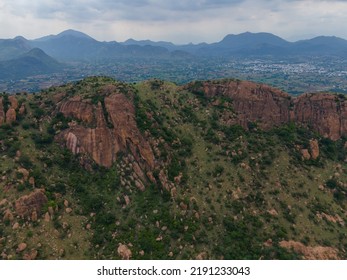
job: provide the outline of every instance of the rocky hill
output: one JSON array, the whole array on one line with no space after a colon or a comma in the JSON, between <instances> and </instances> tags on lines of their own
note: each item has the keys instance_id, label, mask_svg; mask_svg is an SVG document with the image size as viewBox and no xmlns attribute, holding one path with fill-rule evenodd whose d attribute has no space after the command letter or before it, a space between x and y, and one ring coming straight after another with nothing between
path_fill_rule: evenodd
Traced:
<instances>
[{"instance_id":1,"label":"rocky hill","mask_svg":"<svg viewBox=\"0 0 347 280\"><path fill-rule=\"evenodd\" d=\"M2 93L0 100L0 217L0 251L2 259L299 259L346 259L347 186L346 143L346 99L344 95L325 94L306 94L296 98L266 85L237 80L199 81L180 86L158 80L152 80L135 84L128 84L101 77L92 77L75 83L49 89L32 95L22 94L11 96Z\"/></svg>"},{"instance_id":2,"label":"rocky hill","mask_svg":"<svg viewBox=\"0 0 347 280\"><path fill-rule=\"evenodd\" d=\"M210 98L221 96L232 99L232 107L236 114L229 122L240 125L246 129L249 122L253 122L263 129L270 129L276 126L292 122L298 125L311 128L323 136L332 140L337 140L344 136L347 136L347 108L346 97L342 94L338 95L328 94L304 94L296 98L292 97L285 93L265 85L257 85L251 82L237 81L216 81L214 82L192 83L193 90L197 93Z\"/></svg>"}]
</instances>

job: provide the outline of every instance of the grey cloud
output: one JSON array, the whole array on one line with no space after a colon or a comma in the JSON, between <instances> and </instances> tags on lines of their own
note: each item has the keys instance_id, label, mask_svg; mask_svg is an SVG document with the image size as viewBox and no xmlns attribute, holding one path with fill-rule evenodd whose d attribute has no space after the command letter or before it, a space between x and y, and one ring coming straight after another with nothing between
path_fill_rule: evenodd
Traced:
<instances>
[{"instance_id":1,"label":"grey cloud","mask_svg":"<svg viewBox=\"0 0 347 280\"><path fill-rule=\"evenodd\" d=\"M81 21L91 19L106 19L111 15L116 18L128 20L163 20L177 17L181 13L196 13L200 11L206 11L210 9L215 9L229 7L242 3L245 0L197 0L193 1L187 0L120 0L116 1L110 0L62 0L58 1L48 0L27 1L25 2L18 0L4 0L14 14L21 15L31 14L36 17L41 18L54 18L67 19L75 21Z\"/></svg>"},{"instance_id":2,"label":"grey cloud","mask_svg":"<svg viewBox=\"0 0 347 280\"><path fill-rule=\"evenodd\" d=\"M58 0L33 0L29 1L19 0L0 0L0 12L2 25L8 28L12 26L18 30L29 30L29 33L37 33L52 29L57 30L65 27L78 29L87 32L91 30L94 34L103 33L103 39L111 38L116 34L122 34L122 36L143 36L150 37L155 36L159 39L171 37L180 38L189 38L195 36L192 40L196 41L201 39L209 41L218 39L229 33L240 33L248 30L255 32L263 31L272 32L282 36L291 37L299 32L304 33L322 33L340 35L347 33L341 29L347 22L344 12L347 8L347 0L197 0ZM22 27L26 22L34 23L29 25ZM37 26L42 26L42 30L37 31ZM8 32L3 28L2 33ZM323 16L325 21L322 23Z\"/></svg>"}]
</instances>

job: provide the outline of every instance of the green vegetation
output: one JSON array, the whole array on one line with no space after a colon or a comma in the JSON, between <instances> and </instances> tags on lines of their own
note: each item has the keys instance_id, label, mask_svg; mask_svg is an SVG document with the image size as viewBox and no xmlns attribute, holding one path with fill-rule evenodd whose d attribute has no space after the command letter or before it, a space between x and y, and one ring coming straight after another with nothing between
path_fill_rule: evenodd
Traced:
<instances>
[{"instance_id":1,"label":"green vegetation","mask_svg":"<svg viewBox=\"0 0 347 280\"><path fill-rule=\"evenodd\" d=\"M280 245L282 241L298 241L309 247L326 246L336 248L340 258L346 258L346 216L347 206L346 191L347 173L345 139L333 141L324 138L306 128L290 124L265 131L259 129L257 123L251 122L245 127L225 121L233 112L231 99L220 97L210 100L201 93L201 82L197 82L188 90L171 83L155 80L129 85L103 77L93 77L71 84L46 90L34 95L20 96L28 112L17 120L19 125L0 125L0 169L1 175L0 212L2 218L7 209L15 213L15 201L37 189L44 189L47 202L43 205L37 221L28 218L0 219L0 235L5 241L0 243L0 251L21 259L24 254L16 254L16 246L6 241L26 242L29 250L37 250L39 259L121 259L117 251L119 244L124 244L132 251L132 259L194 259L201 256L211 259L300 259L305 257ZM65 93L67 97L78 96L84 101L94 105L101 103L108 129L114 129L105 106L105 96L113 92L123 93L133 102L138 129L151 146L156 162L152 178L145 183L145 191L139 190L128 156L130 150L121 150L111 168L100 167L85 153L74 155L59 140L60 133L73 125L84 125L81 120L60 113L56 108L56 94ZM317 139L321 153L317 159L303 160L301 148L309 149L311 139Z\"/></svg>"}]
</instances>

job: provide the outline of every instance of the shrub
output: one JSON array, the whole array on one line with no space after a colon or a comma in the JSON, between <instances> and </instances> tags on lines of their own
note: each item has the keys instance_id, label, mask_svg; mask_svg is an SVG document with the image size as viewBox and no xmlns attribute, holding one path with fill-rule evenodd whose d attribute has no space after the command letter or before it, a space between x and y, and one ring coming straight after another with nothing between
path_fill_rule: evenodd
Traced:
<instances>
[{"instance_id":1,"label":"shrub","mask_svg":"<svg viewBox=\"0 0 347 280\"><path fill-rule=\"evenodd\" d=\"M29 169L33 167L34 166L29 156L23 154L23 155L20 156L19 160L19 164L23 167L27 169Z\"/></svg>"}]
</instances>

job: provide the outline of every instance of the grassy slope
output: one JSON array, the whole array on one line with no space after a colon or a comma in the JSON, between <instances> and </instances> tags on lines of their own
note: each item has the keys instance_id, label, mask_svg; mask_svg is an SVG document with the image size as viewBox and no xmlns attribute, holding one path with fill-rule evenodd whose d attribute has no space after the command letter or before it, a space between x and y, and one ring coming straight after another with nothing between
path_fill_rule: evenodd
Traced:
<instances>
[{"instance_id":1,"label":"grassy slope","mask_svg":"<svg viewBox=\"0 0 347 280\"><path fill-rule=\"evenodd\" d=\"M29 184L21 184L17 169L21 166L27 168L35 179L37 187L45 187L50 206L54 206L57 210L52 221L27 222L18 218L10 222L0 221L0 251L15 258L22 258L24 253L16 253L17 244L27 242L28 250L37 249L39 259L88 259L119 258L117 251L119 243L128 244L135 259L189 259L203 253L209 258L252 258L297 258L301 257L278 247L277 242L283 240L295 240L311 246L322 245L338 248L345 259L346 228L326 220L320 220L316 214L323 212L332 216L338 215L346 221L346 198L339 199L327 186L323 191L318 188L332 178L336 181L347 182L346 166L341 149L335 148L342 143L330 143L311 132L291 126L264 133L256 129L247 132L237 127L229 127L220 122L220 116L231 109L227 106L216 106L172 84L155 81L149 81L134 85L137 92L135 100L138 124L141 130L150 132L152 142L159 139L157 160L163 163L170 179L182 173L183 177L177 189L177 195L173 198L160 186L150 185L143 194L130 184L122 186L118 174L127 172L127 167L121 159L109 170L93 166L93 171L89 172L80 167L79 160L53 142L52 135L47 132L50 123L57 121L51 113L54 107L51 96L56 92L66 92L94 97L99 86L110 80L89 79L74 87L70 85L35 95L19 97L26 103L27 113L13 128L5 126L0 128L1 138L6 141L0 153L2 179L0 183L0 201L5 198L12 202L33 189ZM295 147L297 143L306 145L311 137L320 139L321 157L316 161L303 162ZM68 215L65 211L64 200L68 200L73 212ZM263 243L270 239L274 242L272 247L266 247ZM22 155L15 160L15 150L20 150ZM11 229L16 221L21 227L16 230ZM130 205L125 205L125 196L130 197ZM278 215L269 215L268 210L276 210ZM92 229L85 229L89 223Z\"/></svg>"}]
</instances>

